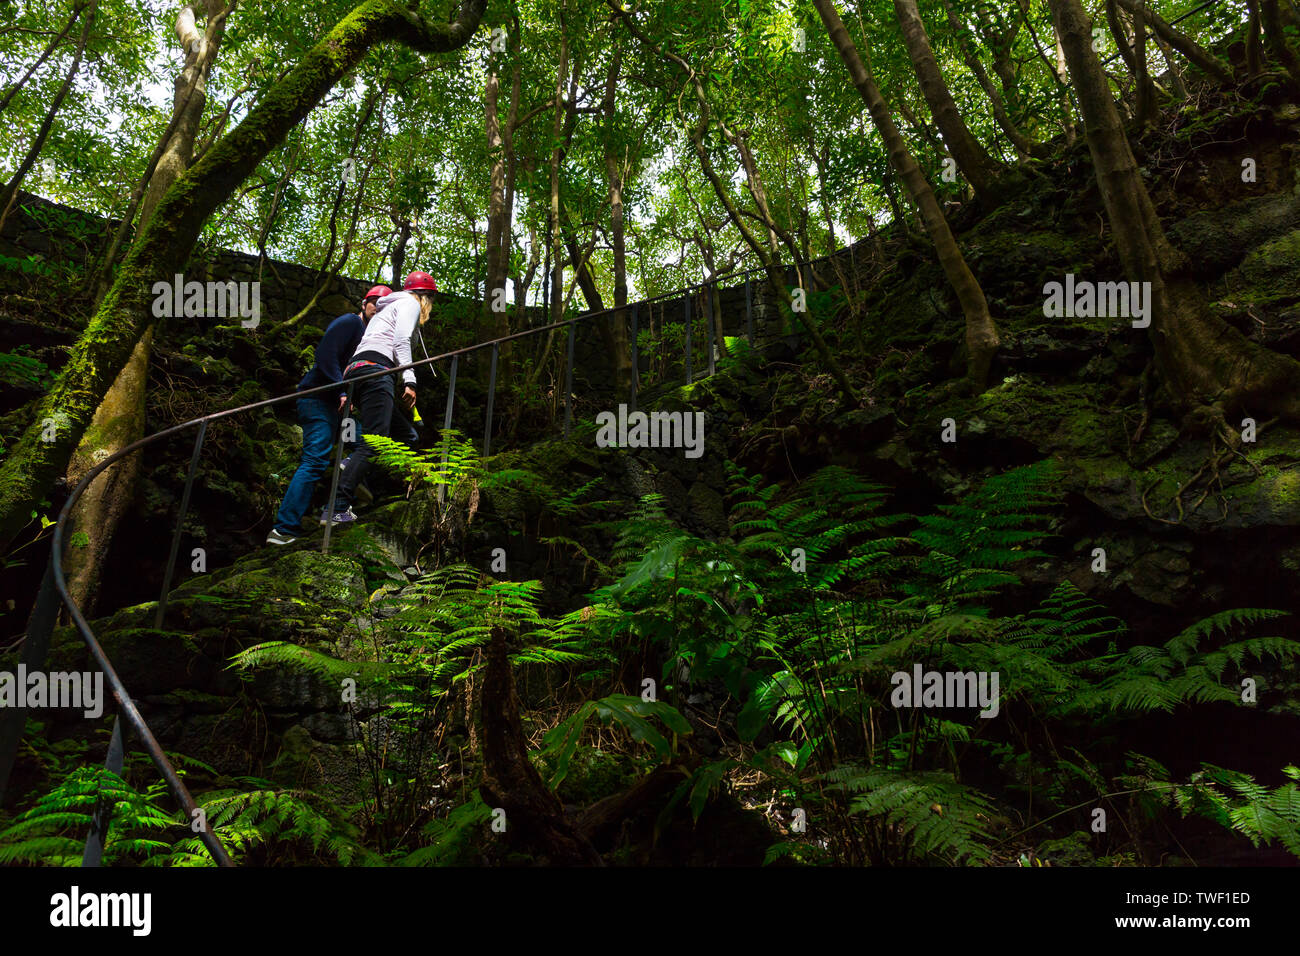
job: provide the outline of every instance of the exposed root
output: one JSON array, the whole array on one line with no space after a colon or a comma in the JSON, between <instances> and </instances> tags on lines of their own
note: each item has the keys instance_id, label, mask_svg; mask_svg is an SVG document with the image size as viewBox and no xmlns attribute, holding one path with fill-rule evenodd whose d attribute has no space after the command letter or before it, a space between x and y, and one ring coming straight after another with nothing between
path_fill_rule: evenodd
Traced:
<instances>
[{"instance_id":1,"label":"exposed root","mask_svg":"<svg viewBox=\"0 0 1300 956\"><path fill-rule=\"evenodd\" d=\"M1226 519L1228 512L1226 499L1223 494L1222 469L1237 457L1245 462L1257 477L1262 474L1260 467L1240 450L1243 443L1239 434L1228 425L1219 406L1202 405L1192 411L1184 421L1184 430L1189 427L1209 432L1209 452L1205 460L1193 475L1178 487L1169 500L1178 515L1173 519L1161 517L1152 512L1147 500L1150 493L1159 483L1158 479L1143 491L1141 499L1144 511L1152 520L1169 525L1182 525L1187 514L1196 512L1212 493L1217 497L1220 505L1220 515L1208 523L1217 523ZM1199 496L1188 508L1184 503L1184 495L1196 488L1203 479L1204 483ZM1260 431L1275 423L1279 419L1273 418L1256 427Z\"/></svg>"}]
</instances>

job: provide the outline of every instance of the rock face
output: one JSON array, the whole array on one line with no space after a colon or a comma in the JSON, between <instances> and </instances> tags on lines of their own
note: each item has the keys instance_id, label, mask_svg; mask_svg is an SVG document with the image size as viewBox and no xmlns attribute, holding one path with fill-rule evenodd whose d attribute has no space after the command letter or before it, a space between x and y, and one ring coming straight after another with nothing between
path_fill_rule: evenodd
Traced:
<instances>
[{"instance_id":1,"label":"rock face","mask_svg":"<svg viewBox=\"0 0 1300 956\"><path fill-rule=\"evenodd\" d=\"M355 527L339 530L329 555L323 555L306 543L260 549L219 570L192 578L171 593L164 630L152 628L156 603L126 607L91 626L163 748L203 761L222 775L260 775L281 786L315 788L344 804L358 801L367 786L358 741L371 731L373 705L345 703L339 679L282 666L261 666L243 672L231 669L229 660L241 650L264 641L282 641L347 659L349 646L368 632L368 597L378 586L407 579L365 531ZM88 654L78 635L69 629L57 631L49 665L54 670L86 669ZM55 726L55 734L90 738L93 727L81 721Z\"/></svg>"}]
</instances>

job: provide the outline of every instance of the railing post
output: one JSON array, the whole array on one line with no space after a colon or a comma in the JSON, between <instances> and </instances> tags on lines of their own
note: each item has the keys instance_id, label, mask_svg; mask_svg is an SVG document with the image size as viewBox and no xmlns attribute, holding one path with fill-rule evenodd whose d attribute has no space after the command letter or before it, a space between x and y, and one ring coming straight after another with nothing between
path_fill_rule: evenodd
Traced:
<instances>
[{"instance_id":1,"label":"railing post","mask_svg":"<svg viewBox=\"0 0 1300 956\"><path fill-rule=\"evenodd\" d=\"M22 652L21 662L28 672L44 669L50 641L61 602L54 578L52 553L38 591L36 600L29 620ZM27 711L25 707L5 708L0 729L0 803L3 800L16 758L18 746L25 729Z\"/></svg>"},{"instance_id":2,"label":"railing post","mask_svg":"<svg viewBox=\"0 0 1300 956\"><path fill-rule=\"evenodd\" d=\"M754 345L753 314L752 279L747 276L745 283L746 332L748 343L752 349Z\"/></svg>"},{"instance_id":3,"label":"railing post","mask_svg":"<svg viewBox=\"0 0 1300 956\"><path fill-rule=\"evenodd\" d=\"M96 808L83 852L82 867L99 867L101 863L105 837L112 818L113 807L111 802L101 799ZM124 761L124 748L120 717L115 716L112 732L104 769L120 776Z\"/></svg>"},{"instance_id":4,"label":"railing post","mask_svg":"<svg viewBox=\"0 0 1300 956\"><path fill-rule=\"evenodd\" d=\"M51 567L55 586L94 661L102 672L118 707L118 711L134 731L186 816L192 818L198 808L188 790L171 765L161 747L147 725L79 608L67 593L67 584L61 565L64 537L71 509L79 495L94 474L88 474L65 502L54 530ZM207 826L198 835L218 866L233 865L221 842Z\"/></svg>"},{"instance_id":5,"label":"railing post","mask_svg":"<svg viewBox=\"0 0 1300 956\"><path fill-rule=\"evenodd\" d=\"M483 447L483 458L487 458L490 454L492 430L492 422L498 364L499 344L493 344L491 352L489 384L488 388Z\"/></svg>"},{"instance_id":6,"label":"railing post","mask_svg":"<svg viewBox=\"0 0 1300 956\"><path fill-rule=\"evenodd\" d=\"M693 381L692 347L690 291L687 290L684 300L685 350L685 367L686 383L688 387Z\"/></svg>"},{"instance_id":7,"label":"railing post","mask_svg":"<svg viewBox=\"0 0 1300 956\"><path fill-rule=\"evenodd\" d=\"M632 375L631 411L637 411L637 396L639 388L639 356L638 352L639 316L639 303L634 303L632 307L631 322L631 353Z\"/></svg>"},{"instance_id":8,"label":"railing post","mask_svg":"<svg viewBox=\"0 0 1300 956\"><path fill-rule=\"evenodd\" d=\"M568 326L567 343L567 351L565 381L565 413L563 429L563 435L567 438L570 432L572 417L572 390L574 358L575 328L575 322L571 321Z\"/></svg>"},{"instance_id":9,"label":"railing post","mask_svg":"<svg viewBox=\"0 0 1300 956\"><path fill-rule=\"evenodd\" d=\"M716 359L715 352L717 329L715 323L715 304L714 295L715 287L712 283L707 286L707 306L708 313L705 325L708 342L708 362L709 376L712 377L716 371L715 363Z\"/></svg>"},{"instance_id":10,"label":"railing post","mask_svg":"<svg viewBox=\"0 0 1300 956\"><path fill-rule=\"evenodd\" d=\"M328 554L337 501L337 491L340 478L343 445L342 434L340 434L336 445L335 458L332 470L331 485L329 499L327 504L325 529L322 546L322 554ZM347 382L346 389L344 408L349 414L340 421L340 426L350 418L354 382Z\"/></svg>"},{"instance_id":11,"label":"railing post","mask_svg":"<svg viewBox=\"0 0 1300 956\"><path fill-rule=\"evenodd\" d=\"M185 485L170 549L169 559L164 575L164 580L155 617L154 627L160 631L163 627L169 592L179 549L183 528L183 523L187 514L196 469L206 433L207 422L205 418L200 424L193 449Z\"/></svg>"},{"instance_id":12,"label":"railing post","mask_svg":"<svg viewBox=\"0 0 1300 956\"><path fill-rule=\"evenodd\" d=\"M447 433L452 423L455 393L458 371L459 355L453 355L449 375L449 382L444 417L442 441L447 443ZM446 468L449 458L449 447L444 444L444 452L442 458L442 471L444 479L446 474ZM439 483L437 499L440 505L445 501L445 484Z\"/></svg>"}]
</instances>

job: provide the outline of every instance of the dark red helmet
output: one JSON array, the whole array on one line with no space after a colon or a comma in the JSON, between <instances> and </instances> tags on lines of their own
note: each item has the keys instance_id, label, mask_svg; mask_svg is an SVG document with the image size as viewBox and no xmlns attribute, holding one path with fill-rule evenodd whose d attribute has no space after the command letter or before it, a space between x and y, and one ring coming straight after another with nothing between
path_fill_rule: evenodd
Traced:
<instances>
[{"instance_id":1,"label":"dark red helmet","mask_svg":"<svg viewBox=\"0 0 1300 956\"><path fill-rule=\"evenodd\" d=\"M404 291L422 291L437 292L437 287L434 278L426 272L420 271L414 271L407 276L403 287Z\"/></svg>"},{"instance_id":2,"label":"dark red helmet","mask_svg":"<svg viewBox=\"0 0 1300 956\"><path fill-rule=\"evenodd\" d=\"M363 298L363 302L370 299L385 296L392 293L391 288L385 285L376 285L369 290Z\"/></svg>"}]
</instances>

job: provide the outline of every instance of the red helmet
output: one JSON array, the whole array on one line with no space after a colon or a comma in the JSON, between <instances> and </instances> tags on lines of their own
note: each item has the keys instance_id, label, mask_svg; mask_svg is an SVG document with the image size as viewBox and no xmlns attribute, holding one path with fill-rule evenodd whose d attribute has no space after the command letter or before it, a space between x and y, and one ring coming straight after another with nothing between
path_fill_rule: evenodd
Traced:
<instances>
[{"instance_id":1,"label":"red helmet","mask_svg":"<svg viewBox=\"0 0 1300 956\"><path fill-rule=\"evenodd\" d=\"M426 272L420 271L414 271L407 276L403 287L404 291L422 291L437 292L437 287L434 278Z\"/></svg>"},{"instance_id":2,"label":"red helmet","mask_svg":"<svg viewBox=\"0 0 1300 956\"><path fill-rule=\"evenodd\" d=\"M369 290L363 298L363 301L373 298L385 296L392 293L392 289L385 285L376 285Z\"/></svg>"}]
</instances>

